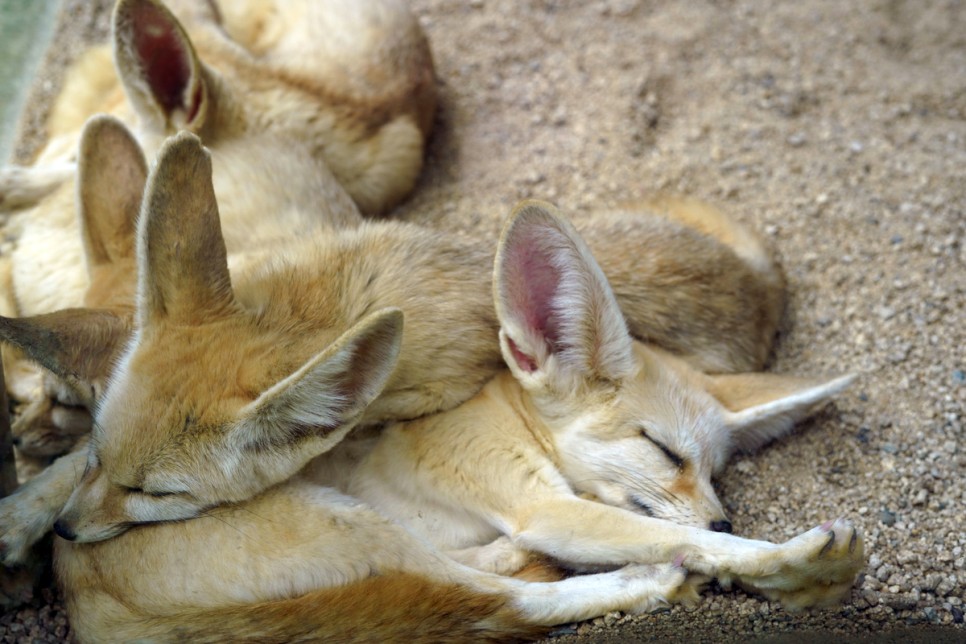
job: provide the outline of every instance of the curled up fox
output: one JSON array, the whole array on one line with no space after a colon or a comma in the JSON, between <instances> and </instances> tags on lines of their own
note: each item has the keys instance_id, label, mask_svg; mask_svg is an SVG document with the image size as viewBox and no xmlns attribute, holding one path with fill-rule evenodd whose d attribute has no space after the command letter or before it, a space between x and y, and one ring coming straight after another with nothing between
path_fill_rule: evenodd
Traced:
<instances>
[{"instance_id":1,"label":"curled up fox","mask_svg":"<svg viewBox=\"0 0 966 644\"><path fill-rule=\"evenodd\" d=\"M133 197L136 211L146 171L163 139L181 129L197 133L211 150L226 245L231 255L286 240L359 225L364 215L382 214L409 194L421 169L425 143L431 129L436 100L433 64L426 37L403 0L285 0L236 0L219 3L194 0L118 0L113 12L110 43L87 51L70 70L47 124L48 144L30 167L0 167L0 218L14 249L0 258L0 314L30 316L83 305L89 279L77 212L96 198L123 210ZM77 436L89 430L89 416L77 409L75 398L8 349L4 370L10 397L22 407L14 432L21 454L42 459L62 454ZM85 152L77 145L90 118L97 114L115 117L141 149L129 155L119 135L94 135ZM97 164L103 180L82 185L75 178ZM127 238L131 230L107 228L102 234ZM122 150L112 166L104 167L115 150ZM332 38L329 33L352 34L352 38Z\"/></svg>"},{"instance_id":2,"label":"curled up fox","mask_svg":"<svg viewBox=\"0 0 966 644\"><path fill-rule=\"evenodd\" d=\"M136 232L137 282L131 333L122 340L118 362L97 397L90 449L62 458L40 477L58 533L56 566L80 640L363 639L408 638L425 641L536 636L548 626L618 610L635 611L694 596L695 573L732 580L798 607L840 599L863 562L861 537L845 520L824 524L780 545L731 536L705 478L720 470L733 447L752 448L786 431L796 418L846 385L846 380L806 382L757 376L703 376L684 361L633 341L606 279L578 234L546 205L526 204L511 217L498 249L493 290L455 281L451 259L425 240L398 250L407 263L396 267L391 252L360 254L356 243L377 244L385 225L340 241L344 255L325 255L326 242L311 240L282 257L230 273L212 184L210 159L196 138L184 133L165 144L148 179ZM434 369L454 357L447 352L466 329L445 324L450 287L484 320L483 333L511 367L456 410L353 437L353 426L417 417L443 407ZM546 553L571 569L606 569L549 583L529 582L499 574L516 572L527 552ZM582 472L626 452L628 470L650 467L656 481L603 480L589 487ZM84 388L84 374L55 341L36 356ZM436 503L443 505L429 520L439 528L429 543L410 511ZM748 264L727 245L716 216L699 236ZM52 318L4 322L8 337L33 333ZM0 506L0 530L18 503L31 500L30 483ZM447 443L450 426L491 434L485 441ZM596 518L575 534L573 509ZM383 470L378 459L402 445L397 463ZM480 386L453 371L468 399ZM357 295L334 303L325 296L328 288ZM674 238L661 239L648 253L668 253ZM407 501L393 515L390 486ZM508 499L511 482L534 496ZM342 282L317 278L327 265ZM363 495L366 504L318 481ZM425 431L439 422L439 443Z\"/></svg>"},{"instance_id":3,"label":"curled up fox","mask_svg":"<svg viewBox=\"0 0 966 644\"><path fill-rule=\"evenodd\" d=\"M811 380L757 373L769 352L783 302L782 275L757 238L710 207L691 200L662 200L651 216L636 208L596 214L576 229L545 203L523 203L510 217L499 244L477 243L402 223L364 221L402 198L415 181L434 106L431 59L422 33L402 2L211 2L120 0L114 13L113 50L120 78L106 81L118 103L90 121L90 103L63 101L55 111L52 143L36 167L0 175L0 207L30 208L15 216L23 234L9 272L0 336L50 372L48 398L34 410L62 430L75 412L80 435L96 420L90 439L0 503L0 560L15 565L51 527L57 532L56 569L80 641L375 640L455 641L538 637L555 624L690 599L707 577L733 582L797 608L837 602L846 594L863 562L862 538L846 520L830 521L779 545L734 536L710 483L735 449L753 449L775 438L847 385L849 377ZM344 29L346 19L363 35L344 52L318 48L310 28ZM84 59L73 92L96 95L104 50ZM144 54L159 51L182 63L172 83ZM36 271L36 257L64 258L47 273Z\"/></svg>"}]
</instances>

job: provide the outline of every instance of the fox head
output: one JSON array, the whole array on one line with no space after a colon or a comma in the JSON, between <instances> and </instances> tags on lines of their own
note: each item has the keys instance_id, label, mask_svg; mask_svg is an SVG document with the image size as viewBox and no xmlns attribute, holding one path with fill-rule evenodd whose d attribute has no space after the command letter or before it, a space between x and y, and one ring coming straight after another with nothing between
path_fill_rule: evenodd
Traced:
<instances>
[{"instance_id":1,"label":"fox head","mask_svg":"<svg viewBox=\"0 0 966 644\"><path fill-rule=\"evenodd\" d=\"M504 229L495 263L494 296L501 327L500 339L503 356L553 437L561 467L577 492L590 494L613 506L678 523L722 531L732 530L711 483L735 450L752 450L787 432L794 423L850 383L850 376L824 382L762 374L710 376L695 371L679 360L631 338L606 278L575 229L547 204L526 201L517 208Z\"/></svg>"},{"instance_id":2,"label":"fox head","mask_svg":"<svg viewBox=\"0 0 966 644\"><path fill-rule=\"evenodd\" d=\"M368 404L379 394L395 366L402 335L402 312L394 308L373 312L302 364L292 362L302 350L279 345L275 336L258 331L258 315L245 312L234 299L211 179L211 160L195 135L184 132L165 143L147 183L137 231L138 277L134 334L96 405L87 469L54 527L59 536L80 542L107 539L136 524L192 518L217 505L244 500L295 474L312 458L330 449L358 422Z\"/></svg>"}]
</instances>

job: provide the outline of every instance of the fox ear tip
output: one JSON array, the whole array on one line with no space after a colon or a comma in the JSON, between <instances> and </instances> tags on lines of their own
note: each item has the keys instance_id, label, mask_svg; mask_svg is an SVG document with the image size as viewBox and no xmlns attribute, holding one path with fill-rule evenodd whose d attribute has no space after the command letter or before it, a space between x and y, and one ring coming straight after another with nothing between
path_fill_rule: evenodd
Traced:
<instances>
[{"instance_id":1,"label":"fox ear tip","mask_svg":"<svg viewBox=\"0 0 966 644\"><path fill-rule=\"evenodd\" d=\"M195 155L201 153L205 155L209 154L199 137L194 133L187 130L182 130L177 133L167 138L162 145L162 152L167 154L184 153L189 153Z\"/></svg>"},{"instance_id":2,"label":"fox ear tip","mask_svg":"<svg viewBox=\"0 0 966 644\"><path fill-rule=\"evenodd\" d=\"M855 385L860 378L860 374L856 372L850 372L833 378L827 384L831 396L832 395L838 394Z\"/></svg>"},{"instance_id":3,"label":"fox ear tip","mask_svg":"<svg viewBox=\"0 0 966 644\"><path fill-rule=\"evenodd\" d=\"M561 218L560 212L551 203L535 199L528 199L518 202L508 217L506 229L510 230L521 224L525 224L546 225L548 221L554 221Z\"/></svg>"},{"instance_id":4,"label":"fox ear tip","mask_svg":"<svg viewBox=\"0 0 966 644\"><path fill-rule=\"evenodd\" d=\"M512 210L511 214L534 212L553 213L557 212L557 208L547 201L531 198L519 201Z\"/></svg>"}]
</instances>

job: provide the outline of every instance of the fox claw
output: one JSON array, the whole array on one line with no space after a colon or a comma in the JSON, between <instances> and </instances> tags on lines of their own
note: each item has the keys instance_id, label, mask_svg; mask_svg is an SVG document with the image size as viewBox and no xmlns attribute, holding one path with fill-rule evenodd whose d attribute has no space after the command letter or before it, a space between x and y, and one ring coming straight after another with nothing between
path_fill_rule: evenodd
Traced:
<instances>
[{"instance_id":1,"label":"fox claw","mask_svg":"<svg viewBox=\"0 0 966 644\"><path fill-rule=\"evenodd\" d=\"M829 530L829 536L828 540L818 553L818 556L821 557L825 556L831 549L835 542L836 535L834 530Z\"/></svg>"},{"instance_id":2,"label":"fox claw","mask_svg":"<svg viewBox=\"0 0 966 644\"><path fill-rule=\"evenodd\" d=\"M633 584L637 586L636 597L629 605L624 608L625 612L632 614L640 614L650 612L674 602L687 603L695 599L697 594L692 585L688 583L687 571L678 566L663 564L648 565L644 564L632 564L623 569L624 573L633 579Z\"/></svg>"},{"instance_id":3,"label":"fox claw","mask_svg":"<svg viewBox=\"0 0 966 644\"><path fill-rule=\"evenodd\" d=\"M757 562L759 573L735 575L733 579L741 586L759 592L769 598L782 601L788 608L795 609L836 604L849 591L854 580L865 563L864 548L858 531L846 520L839 519L823 524L787 542L774 551L762 556Z\"/></svg>"}]
</instances>

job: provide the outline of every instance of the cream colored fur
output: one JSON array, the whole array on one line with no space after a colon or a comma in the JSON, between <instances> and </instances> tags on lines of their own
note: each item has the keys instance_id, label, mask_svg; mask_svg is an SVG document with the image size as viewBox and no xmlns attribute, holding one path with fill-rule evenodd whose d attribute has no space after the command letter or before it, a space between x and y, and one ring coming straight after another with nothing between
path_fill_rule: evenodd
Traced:
<instances>
[{"instance_id":1,"label":"cream colored fur","mask_svg":"<svg viewBox=\"0 0 966 644\"><path fill-rule=\"evenodd\" d=\"M631 339L605 277L576 231L539 202L522 204L507 225L498 254L494 282L503 355L512 372L499 375L474 398L453 410L411 422L392 424L377 437L351 438L314 464L308 474L314 481L341 487L465 563L504 574L517 572L533 550L575 569L668 561L682 554L689 570L740 583L795 608L838 602L847 592L864 562L861 538L846 520L827 523L781 545L733 537L711 483L735 449L752 450L788 432L794 423L843 388L853 379L809 380L762 374L706 376L679 359Z\"/></svg>"},{"instance_id":2,"label":"cream colored fur","mask_svg":"<svg viewBox=\"0 0 966 644\"><path fill-rule=\"evenodd\" d=\"M189 460L197 465L190 482L199 507L250 494L292 476L302 461L277 466L242 452L229 431L245 401L293 373L342 332L374 310L396 306L407 313L407 331L397 372L365 413L364 424L412 418L456 406L476 393L501 365L488 268L493 265L491 251L457 238L399 223L370 223L342 233L294 241L273 250L222 256L217 206L207 157L196 140L184 134L165 146L169 158L158 166L144 201L137 271L130 266L132 251L119 252L118 265L105 260L88 296L97 309L68 311L30 319L0 319L0 333L57 375L69 377L83 405L98 399L113 377L115 396L138 414L111 439L134 454L160 449L169 455L151 459L159 463ZM763 294L758 307L777 309L782 297L771 272L758 277L723 244L681 226L632 211L597 218L595 250L610 260L604 270L640 283L643 299L628 283L620 300L632 327L671 347L686 346L689 334L696 338L690 355L725 356L727 366L758 364L761 347L745 352L753 336L770 346L770 333L749 317L752 333L721 338L725 351L710 343L711 319L738 320L748 311L720 298L706 298L711 314L691 317L692 305L669 306L665 303L701 297L709 287L697 278L705 278L722 288L736 277L705 265L710 259L744 276L741 282ZM172 401L179 413L194 415L196 408L215 414L203 436L223 445L226 461L251 460L262 470L250 481L245 468L225 472L207 443L165 443L165 432L140 430L144 422L154 427ZM145 309L154 279L194 307L208 306L219 314L194 316L187 323L147 325ZM11 530L24 506L13 499L0 502L0 538L9 564L51 526L49 522L32 531ZM32 490L30 485L17 494L42 501L52 508L37 513L56 516L67 497ZM141 274L139 325L126 302L133 287L123 280ZM648 279L673 281L673 266L688 266L674 288L654 289ZM188 287L208 281L219 284L218 289ZM171 421L169 430L184 426L184 419ZM234 401L229 407L212 404L217 400ZM162 260L171 249L179 249L177 256ZM114 356L127 352L117 369Z\"/></svg>"},{"instance_id":3,"label":"cream colored fur","mask_svg":"<svg viewBox=\"0 0 966 644\"><path fill-rule=\"evenodd\" d=\"M587 618L613 610L639 611L655 607L684 583L684 571L678 566L640 567L553 584L530 584L465 568L355 500L307 482L289 481L248 499L244 490L233 491L234 504L206 509L192 520L138 527L116 537L117 529L90 535L89 524L139 516L153 523L182 516L183 508L196 505L190 484L177 475L193 468L184 463L167 477L141 480L133 469L140 454L116 449L109 434L96 429L81 487L54 527L63 538L56 551L57 573L67 598L73 632L81 642L113 640L190 641L336 639L371 641L404 637L428 641L537 635L538 627ZM388 308L371 314L295 373L268 389L242 410L235 438L268 462L297 442L306 453L324 452L344 437L390 376L402 343L402 313ZM109 390L104 403L107 414L118 415L127 407ZM151 316L179 318L189 311L178 308L149 311ZM220 460L222 469L245 468L245 462ZM411 595L434 596L433 602L406 602ZM72 543L95 536L98 543ZM404 615L390 606L404 602ZM161 294L165 305L173 304L167 294Z\"/></svg>"},{"instance_id":4,"label":"cream colored fur","mask_svg":"<svg viewBox=\"0 0 966 644\"><path fill-rule=\"evenodd\" d=\"M240 504L219 508L191 521L144 526L110 540L89 544L57 543L57 574L66 592L72 632L81 642L122 641L400 641L431 642L502 641L546 635L546 626L590 618L614 610L633 612L653 609L683 584L684 570L673 566L653 567L640 566L553 583L529 583L480 572L460 565L359 502L305 482L288 482Z\"/></svg>"},{"instance_id":5,"label":"cream colored fur","mask_svg":"<svg viewBox=\"0 0 966 644\"><path fill-rule=\"evenodd\" d=\"M690 590L681 566L636 567L548 584L532 584L465 568L353 499L292 477L305 463L336 446L357 423L386 414L415 413L427 402L416 378L425 371L404 366L413 334L403 331L403 312L373 300L361 301L345 322L327 327L314 291L293 290L298 266L278 266L245 287L232 288L211 179L211 161L196 138L185 133L164 146L148 181L137 236L138 285L134 335L99 399L90 449L61 458L53 467L65 473L54 482L76 485L54 526L59 537L55 565L68 602L72 626L80 641L115 639L175 641L336 639L442 641L536 636L548 625L593 617L612 610L644 611ZM30 502L38 489L30 484L6 501ZM400 279L366 271L360 274L368 290L384 279ZM331 266L317 245L306 256ZM273 278L290 286L282 299ZM391 292L405 302L406 294L394 283ZM327 288L343 287L333 272ZM279 311L285 311L279 328L271 329ZM410 270L405 277L418 284L419 274ZM434 260L423 270L440 271ZM342 275L354 266L341 264Z\"/></svg>"},{"instance_id":6,"label":"cream colored fur","mask_svg":"<svg viewBox=\"0 0 966 644\"><path fill-rule=\"evenodd\" d=\"M359 223L358 205L371 214L386 211L409 193L419 172L435 106L434 70L425 37L403 1L385 0L316 3L303 1L229 3L220 9L212 3L178 0L170 4L174 14L156 0L120 0L113 15L113 44L86 52L71 71L48 124L50 141L33 167L0 169L0 212L9 211L6 234L17 238L14 252L0 259L0 314L33 315L80 305L89 283L77 225L75 171L83 173L91 161L76 149L85 121L96 112L110 112L128 124L151 159L164 137L182 128L199 133L211 148L226 243L230 253ZM44 459L62 452L82 429L85 418L52 396L58 387L10 351L5 366L10 397L23 404L15 433L21 437L21 454ZM122 176L101 185L105 199L122 200L131 189Z\"/></svg>"}]
</instances>

